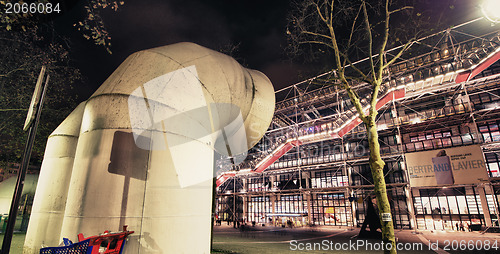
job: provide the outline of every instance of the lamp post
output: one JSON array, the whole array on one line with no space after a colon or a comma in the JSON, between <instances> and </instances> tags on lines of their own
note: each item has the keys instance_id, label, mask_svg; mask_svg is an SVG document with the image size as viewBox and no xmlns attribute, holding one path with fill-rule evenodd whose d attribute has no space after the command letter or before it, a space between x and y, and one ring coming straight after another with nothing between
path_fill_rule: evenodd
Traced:
<instances>
[{"instance_id":1,"label":"lamp post","mask_svg":"<svg viewBox=\"0 0 500 254\"><path fill-rule=\"evenodd\" d=\"M481 10L484 16L491 22L495 24L499 24L500 22L500 1L496 0L483 0L481 4L480 5Z\"/></svg>"}]
</instances>

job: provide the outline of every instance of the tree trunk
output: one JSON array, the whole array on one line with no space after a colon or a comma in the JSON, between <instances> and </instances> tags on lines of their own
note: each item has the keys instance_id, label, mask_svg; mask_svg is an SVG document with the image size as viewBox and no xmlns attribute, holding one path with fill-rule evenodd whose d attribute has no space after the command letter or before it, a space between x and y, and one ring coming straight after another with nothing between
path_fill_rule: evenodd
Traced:
<instances>
[{"instance_id":1,"label":"tree trunk","mask_svg":"<svg viewBox=\"0 0 500 254\"><path fill-rule=\"evenodd\" d=\"M365 125L367 129L370 152L369 162L374 182L374 191L376 196L378 209L382 227L382 236L384 244L384 252L394 254L396 253L396 245L392 218L388 221L382 221L383 214L391 214L390 204L387 195L386 186L383 169L385 164L381 157L377 129L374 119L370 119L368 124ZM390 242L393 249L389 250L385 249Z\"/></svg>"}]
</instances>

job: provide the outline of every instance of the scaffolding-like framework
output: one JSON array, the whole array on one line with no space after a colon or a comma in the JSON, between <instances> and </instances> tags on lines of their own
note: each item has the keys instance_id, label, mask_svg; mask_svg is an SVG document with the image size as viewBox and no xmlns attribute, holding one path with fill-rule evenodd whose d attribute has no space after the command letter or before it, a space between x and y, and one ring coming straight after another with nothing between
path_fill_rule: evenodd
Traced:
<instances>
[{"instance_id":1,"label":"scaffolding-like framework","mask_svg":"<svg viewBox=\"0 0 500 254\"><path fill-rule=\"evenodd\" d=\"M377 118L382 155L387 165L384 169L396 227L425 229L450 228L458 221L494 226L498 213L500 149L500 64L496 63L500 56L500 31L496 28L483 28L478 19L418 40L408 53L387 69L377 106L379 112ZM345 92L334 84L334 72L328 72L275 92L278 100L271 126L262 140L250 152L246 160L240 165L227 164L227 160L220 160L217 166L222 173L217 184L217 212L225 220L243 220L279 224L282 218L294 217L297 223L354 226L363 221L365 204L363 200L370 198L373 187L368 161L368 145L364 127L360 122L356 112ZM453 192L415 188L411 188L405 166L405 154L411 152L461 146L479 143L483 150L490 178L480 186L454 186ZM457 209L451 213L450 196L463 197L469 213L474 205L476 213L465 215L464 211ZM352 84L360 96L363 106L367 108L369 89L365 83ZM429 216L444 221L441 226L429 225ZM433 209L436 197L440 214L426 214ZM441 205L442 196L446 196L447 206ZM367 59L363 59L353 64L361 64Z\"/></svg>"}]
</instances>

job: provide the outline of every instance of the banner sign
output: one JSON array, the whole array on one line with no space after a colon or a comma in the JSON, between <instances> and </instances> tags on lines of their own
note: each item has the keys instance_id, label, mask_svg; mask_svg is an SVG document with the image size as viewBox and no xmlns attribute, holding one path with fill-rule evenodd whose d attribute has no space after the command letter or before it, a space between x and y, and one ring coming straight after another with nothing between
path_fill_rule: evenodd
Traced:
<instances>
[{"instance_id":1,"label":"banner sign","mask_svg":"<svg viewBox=\"0 0 500 254\"><path fill-rule=\"evenodd\" d=\"M414 187L431 186L438 186L458 184L474 184L488 179L487 171L481 149L479 145L466 146L436 150L411 153L406 153L406 164L410 182L410 186Z\"/></svg>"},{"instance_id":2,"label":"banner sign","mask_svg":"<svg viewBox=\"0 0 500 254\"><path fill-rule=\"evenodd\" d=\"M335 208L333 207L325 207L324 209L324 213L328 213L333 214L335 213Z\"/></svg>"}]
</instances>

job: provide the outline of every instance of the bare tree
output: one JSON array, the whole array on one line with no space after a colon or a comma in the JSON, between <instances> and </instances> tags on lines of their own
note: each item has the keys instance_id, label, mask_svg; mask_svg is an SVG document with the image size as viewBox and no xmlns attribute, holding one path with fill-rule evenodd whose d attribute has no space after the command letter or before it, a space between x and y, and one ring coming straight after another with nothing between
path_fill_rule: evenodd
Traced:
<instances>
[{"instance_id":1,"label":"bare tree","mask_svg":"<svg viewBox=\"0 0 500 254\"><path fill-rule=\"evenodd\" d=\"M20 161L26 138L23 129L23 125L36 81L42 65L48 66L50 77L49 95L46 99L41 121L31 159L32 163L40 164L42 160L47 137L77 104L76 91L72 87L82 82L82 76L79 70L73 64L75 60L71 56L74 50L72 42L65 36L59 33L50 17L56 17L57 12L64 14L66 10L61 2L56 9L57 3L43 0L38 0L29 2L7 1L0 0L0 9L4 10L16 4L22 8L20 12L12 10L8 13L5 11L0 14L0 48L5 49L0 51L0 106L0 174L5 166L12 162ZM84 12L84 16L76 18L78 22L73 26L80 31L82 36L95 44L103 47L111 54L110 36L101 17L101 12L109 9L115 11L125 2L118 0L90 0L81 6ZM39 4L49 4L53 14L39 14L30 12L30 8L39 7Z\"/></svg>"},{"instance_id":2,"label":"bare tree","mask_svg":"<svg viewBox=\"0 0 500 254\"><path fill-rule=\"evenodd\" d=\"M367 131L370 152L369 161L374 182L374 189L380 214L391 215L390 205L387 195L383 169L385 164L381 157L376 121L377 112L376 105L384 81L387 68L397 60L413 44L413 38L405 38L398 33L398 29L390 30L390 18L396 15L401 16L412 14L412 7L406 6L398 6L390 0L385 0L384 2L363 0L350 1L332 0L308 0L299 2L290 18L287 30L291 44L294 48L307 53L308 57L316 54L327 55L330 59L332 74L330 78L322 81L343 88L352 102ZM381 220L383 242L392 244L392 250L386 250L386 253L396 253L393 220ZM368 104L364 109L360 92L353 85L365 84L363 93L367 94ZM404 35L415 34L415 27L408 27ZM387 54L388 46L399 47L396 51ZM358 60L366 57L366 61L354 65L352 59ZM309 50L304 51L304 47Z\"/></svg>"}]
</instances>

